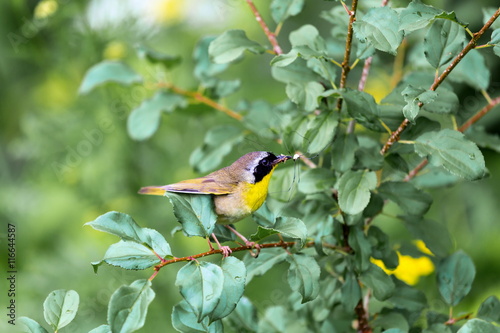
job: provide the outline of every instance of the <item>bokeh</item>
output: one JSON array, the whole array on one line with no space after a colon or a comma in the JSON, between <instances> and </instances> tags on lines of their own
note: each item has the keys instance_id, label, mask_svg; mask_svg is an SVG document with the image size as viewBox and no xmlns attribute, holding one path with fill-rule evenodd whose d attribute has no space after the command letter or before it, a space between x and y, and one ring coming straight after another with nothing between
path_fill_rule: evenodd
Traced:
<instances>
[{"instance_id":1,"label":"bokeh","mask_svg":"<svg viewBox=\"0 0 500 333\"><path fill-rule=\"evenodd\" d=\"M249 38L267 45L266 39L244 0L96 0L92 1L70 0L2 0L0 7L0 220L1 309L5 309L7 223L16 224L17 270L17 313L44 323L42 304L49 292L56 289L74 289L80 294L80 311L67 331L84 332L105 323L107 302L115 289L136 279L150 277L151 271L130 271L104 266L95 274L90 263L101 259L109 245L117 241L114 237L82 225L111 210L128 213L142 226L156 229L167 238L176 256L184 256L201 252L207 249L206 241L169 233L177 225L167 198L139 196L136 191L142 186L166 184L197 175L188 164L190 153L203 143L204 134L216 124L239 124L222 113L202 107L197 110L185 110L164 116L160 128L151 139L141 142L133 141L126 132L127 114L155 92L155 82L167 80L187 89L196 90L196 83L192 74L194 46L201 37L219 34L230 28L245 29ZM492 151L484 149L486 163L491 175L485 180L432 190L435 204L427 216L449 227L456 248L462 249L472 257L478 270L471 293L456 312L474 310L487 294L500 296L500 244L497 239L500 234L500 158ZM222 74L229 79L242 79L242 89L223 102L233 106L242 99L278 103L286 98L283 85L271 79L268 63L273 55L257 56L251 54ZM93 65L105 59L123 61L146 77L146 84L129 87L105 85L86 95L78 95L78 89L85 72ZM170 317L172 306L181 299L174 284L178 267L171 266L162 271L152 284L157 296L150 307L143 333L171 331ZM286 302L289 292L283 272L278 265L267 276L253 279L246 294L259 306ZM482 26L482 7L498 5L495 0L467 1L442 0L428 2L456 13L474 32ZM306 11L283 26L284 31L291 31L306 23L312 23L326 36L329 32L329 24L318 17L320 12L331 7L330 1L306 1ZM168 73L138 58L136 48L139 44L183 58L182 65ZM255 150L272 150L277 153L292 153L287 148L255 135L242 142L225 160L226 165L244 153ZM388 58L386 64L379 64L368 80L367 90L376 96L384 97L392 74L392 59ZM459 96L466 113L472 114L486 103L482 95L464 86ZM496 98L500 91L499 61L490 50L484 50L492 76L489 93ZM436 289L435 274L421 277L418 286L434 297L430 302L438 311L444 308ZM400 221L384 215L374 222L389 233L404 239L405 233ZM480 122L492 133L500 134L500 111L498 107ZM0 332L14 331L1 310ZM255 1L265 19L269 19L267 0ZM239 228L247 235L255 231L255 225L248 219ZM354 85L359 76L355 70L351 76ZM288 48L288 40L280 40L284 49Z\"/></svg>"}]
</instances>

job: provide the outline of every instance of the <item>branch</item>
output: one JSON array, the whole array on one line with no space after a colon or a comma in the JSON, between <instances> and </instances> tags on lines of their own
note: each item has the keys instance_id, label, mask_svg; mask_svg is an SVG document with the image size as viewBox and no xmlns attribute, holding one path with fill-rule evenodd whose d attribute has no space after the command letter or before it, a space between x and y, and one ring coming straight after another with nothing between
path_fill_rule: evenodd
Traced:
<instances>
[{"instance_id":1,"label":"branch","mask_svg":"<svg viewBox=\"0 0 500 333\"><path fill-rule=\"evenodd\" d=\"M371 333L373 332L368 322L368 314L363 304L363 300L361 299L358 303L355 308L355 310L358 320L358 325L357 332L360 333Z\"/></svg>"},{"instance_id":2,"label":"branch","mask_svg":"<svg viewBox=\"0 0 500 333\"><path fill-rule=\"evenodd\" d=\"M257 9L252 0L246 0L246 1L250 7L257 21L260 25L267 37L269 41L273 47L274 52L278 55L281 55L283 52L277 41L275 33L271 32L270 30Z\"/></svg>"},{"instance_id":3,"label":"branch","mask_svg":"<svg viewBox=\"0 0 500 333\"><path fill-rule=\"evenodd\" d=\"M500 96L491 101L463 124L458 128L458 131L464 132L472 125L487 114L491 110L497 105L500 104ZM408 174L404 179L404 181L408 181L415 177L428 163L428 159L424 159L423 161L412 170Z\"/></svg>"},{"instance_id":4,"label":"branch","mask_svg":"<svg viewBox=\"0 0 500 333\"><path fill-rule=\"evenodd\" d=\"M465 56L469 51L475 48L479 39L500 15L500 8L499 7L495 13L492 16L478 32L474 33L472 38L466 46L441 74L434 82L429 89L435 91L458 64ZM398 141L401 134L405 129L409 123L408 119L405 119L400 125L396 131L392 133L387 141L384 145L380 152L383 156L387 152L394 143Z\"/></svg>"},{"instance_id":5,"label":"branch","mask_svg":"<svg viewBox=\"0 0 500 333\"><path fill-rule=\"evenodd\" d=\"M342 71L340 81L339 89L345 88L348 74L350 70L349 62L352 44L353 36L353 24L357 18L355 17L356 13L358 0L353 0L352 2L351 9L349 13L350 18L349 19L345 50L344 57L342 64L341 63ZM340 110L342 106L342 100L340 97L337 102L337 109Z\"/></svg>"},{"instance_id":6,"label":"branch","mask_svg":"<svg viewBox=\"0 0 500 333\"><path fill-rule=\"evenodd\" d=\"M151 281L155 277L159 270L165 266L175 263L182 262L191 261L207 256L217 254L222 254L222 250L218 249L214 249L209 251L197 254L190 256L175 258L168 260L161 258L161 263L153 267L155 272L150 278ZM271 248L276 248L280 247L286 250L286 249L291 248L298 243L294 241L287 242L281 241L280 242L259 244L260 249ZM353 249L326 243L322 243L323 246L334 250L338 250L345 253L351 253ZM237 252L249 250L253 250L255 247L252 245L247 245L231 248L232 253ZM312 241L305 243L303 247L306 248L313 247L315 243Z\"/></svg>"},{"instance_id":7,"label":"branch","mask_svg":"<svg viewBox=\"0 0 500 333\"><path fill-rule=\"evenodd\" d=\"M204 104L209 106L219 111L223 112L229 116L239 121L243 119L242 115L236 112L221 104L220 104L198 92L190 91L185 90L167 82L160 82L157 86L169 89L178 94L181 95L193 98Z\"/></svg>"}]
</instances>

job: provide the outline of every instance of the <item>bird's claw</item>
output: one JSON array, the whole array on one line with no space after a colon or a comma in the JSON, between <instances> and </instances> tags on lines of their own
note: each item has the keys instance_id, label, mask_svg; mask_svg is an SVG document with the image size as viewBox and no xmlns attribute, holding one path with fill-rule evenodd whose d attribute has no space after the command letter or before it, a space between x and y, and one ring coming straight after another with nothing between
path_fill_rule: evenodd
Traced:
<instances>
[{"instance_id":1,"label":"bird's claw","mask_svg":"<svg viewBox=\"0 0 500 333\"><path fill-rule=\"evenodd\" d=\"M222 251L222 255L224 259L225 258L229 256L232 252L231 248L228 246L221 246L218 248Z\"/></svg>"},{"instance_id":2,"label":"bird's claw","mask_svg":"<svg viewBox=\"0 0 500 333\"><path fill-rule=\"evenodd\" d=\"M246 244L246 246L250 247L250 254L255 258L257 258L260 253L261 248L260 244L259 244L255 242L247 241ZM256 249L256 252L251 251L254 249Z\"/></svg>"}]
</instances>

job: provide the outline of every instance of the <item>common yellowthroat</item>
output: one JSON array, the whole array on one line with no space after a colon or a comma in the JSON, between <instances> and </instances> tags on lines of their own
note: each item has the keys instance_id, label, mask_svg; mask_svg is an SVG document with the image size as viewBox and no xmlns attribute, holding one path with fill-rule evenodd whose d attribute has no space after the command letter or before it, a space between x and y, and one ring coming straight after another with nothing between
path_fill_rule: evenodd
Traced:
<instances>
[{"instance_id":1,"label":"common yellowthroat","mask_svg":"<svg viewBox=\"0 0 500 333\"><path fill-rule=\"evenodd\" d=\"M267 196L269 182L272 174L277 165L292 158L292 156L282 155L277 156L270 152L259 151L249 153L241 157L229 166L213 172L203 177L187 180L164 186L149 186L139 189L140 194L161 195L170 192L212 195L213 197L215 211L218 217L217 223L224 224L238 236L244 240L247 245L254 245L228 225L236 222L256 211L264 202ZM212 236L226 256L230 253L229 247L221 247L216 237Z\"/></svg>"}]
</instances>

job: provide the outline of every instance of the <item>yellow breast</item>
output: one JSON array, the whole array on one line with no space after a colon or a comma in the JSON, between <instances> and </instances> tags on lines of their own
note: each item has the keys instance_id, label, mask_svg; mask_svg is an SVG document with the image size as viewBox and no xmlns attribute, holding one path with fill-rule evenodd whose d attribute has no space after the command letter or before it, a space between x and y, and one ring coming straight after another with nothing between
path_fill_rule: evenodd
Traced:
<instances>
[{"instance_id":1,"label":"yellow breast","mask_svg":"<svg viewBox=\"0 0 500 333\"><path fill-rule=\"evenodd\" d=\"M273 171L272 171L259 182L254 184L242 182L238 185L238 189L233 193L226 195L214 196L215 211L219 216L217 223L228 224L235 223L259 209L266 199L268 191L269 182Z\"/></svg>"}]
</instances>

